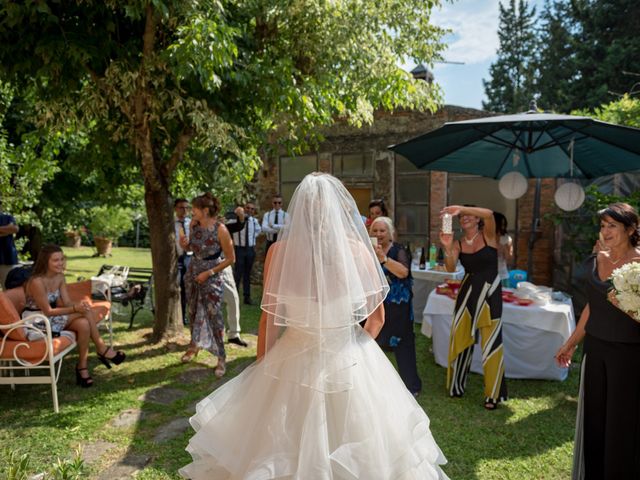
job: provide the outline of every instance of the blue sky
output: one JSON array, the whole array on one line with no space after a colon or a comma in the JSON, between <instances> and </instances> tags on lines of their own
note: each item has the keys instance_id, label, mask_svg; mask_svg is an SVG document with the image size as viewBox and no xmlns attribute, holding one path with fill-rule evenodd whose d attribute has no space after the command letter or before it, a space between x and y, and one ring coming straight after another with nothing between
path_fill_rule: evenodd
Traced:
<instances>
[{"instance_id":1,"label":"blue sky","mask_svg":"<svg viewBox=\"0 0 640 480\"><path fill-rule=\"evenodd\" d=\"M482 101L485 97L482 79L489 79L489 67L495 59L499 43L497 32L499 20L499 0L458 0L452 3L445 1L440 9L433 10L433 23L448 28L454 32L445 38L448 48L443 55L447 61L464 62L464 65L436 64L433 70L436 81L442 86L445 96L445 103L464 107L481 108ZM530 5L536 5L538 13L543 3L543 0L530 0ZM415 64L407 64L407 68L412 69Z\"/></svg>"}]
</instances>

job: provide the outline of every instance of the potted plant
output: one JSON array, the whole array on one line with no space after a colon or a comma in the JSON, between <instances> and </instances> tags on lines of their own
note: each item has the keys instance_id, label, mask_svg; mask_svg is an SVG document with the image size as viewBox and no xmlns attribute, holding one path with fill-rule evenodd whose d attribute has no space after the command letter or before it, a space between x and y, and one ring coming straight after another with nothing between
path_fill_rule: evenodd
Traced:
<instances>
[{"instance_id":1,"label":"potted plant","mask_svg":"<svg viewBox=\"0 0 640 480\"><path fill-rule=\"evenodd\" d=\"M117 240L122 234L133 228L130 212L126 209L120 207L104 206L95 207L90 210L91 218L89 227L93 235L94 241L97 251L97 255L101 255L106 256L111 255L113 241Z\"/></svg>"},{"instance_id":2,"label":"potted plant","mask_svg":"<svg viewBox=\"0 0 640 480\"><path fill-rule=\"evenodd\" d=\"M64 232L66 239L65 245L68 247L78 248L81 246L82 240L81 236L83 232L81 228L71 226L67 225Z\"/></svg>"}]
</instances>

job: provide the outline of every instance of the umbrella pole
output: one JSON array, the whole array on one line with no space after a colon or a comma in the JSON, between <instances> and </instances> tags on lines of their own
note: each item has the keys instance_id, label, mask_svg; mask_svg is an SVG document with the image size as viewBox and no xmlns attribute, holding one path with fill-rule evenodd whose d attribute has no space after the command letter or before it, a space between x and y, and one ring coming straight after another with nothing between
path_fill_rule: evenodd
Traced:
<instances>
[{"instance_id":1,"label":"umbrella pole","mask_svg":"<svg viewBox=\"0 0 640 480\"><path fill-rule=\"evenodd\" d=\"M537 177L534 197L534 201L532 217L531 230L528 245L528 258L527 269L528 281L532 281L533 273L533 251L536 240L539 221L540 211L541 183L541 179Z\"/></svg>"}]
</instances>

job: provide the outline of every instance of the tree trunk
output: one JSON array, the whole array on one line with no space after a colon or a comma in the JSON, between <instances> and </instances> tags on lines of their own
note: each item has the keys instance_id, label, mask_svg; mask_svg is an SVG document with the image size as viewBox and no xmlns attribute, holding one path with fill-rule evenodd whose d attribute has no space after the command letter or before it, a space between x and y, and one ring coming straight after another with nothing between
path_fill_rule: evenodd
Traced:
<instances>
[{"instance_id":1,"label":"tree trunk","mask_svg":"<svg viewBox=\"0 0 640 480\"><path fill-rule=\"evenodd\" d=\"M132 117L135 135L132 142L140 159L145 191L145 204L148 218L153 269L155 312L152 341L156 342L175 336L183 330L178 276L177 253L175 243L174 218L169 187L172 170L167 168L154 149L150 102L154 91L149 84L151 76L147 68L147 62L151 61L154 52L156 19L153 5L149 2L146 7L146 19L143 40L143 53L141 61L141 73L138 78L138 87L136 92L131 98L130 110L125 111L125 115L133 113Z\"/></svg>"},{"instance_id":2,"label":"tree trunk","mask_svg":"<svg viewBox=\"0 0 640 480\"><path fill-rule=\"evenodd\" d=\"M149 224L154 281L155 318L153 330L153 341L157 342L165 338L175 336L183 331L183 327L180 300L180 292L178 280L177 255L175 244L174 215L168 187L164 182L160 189L152 187L145 180L145 201Z\"/></svg>"}]
</instances>

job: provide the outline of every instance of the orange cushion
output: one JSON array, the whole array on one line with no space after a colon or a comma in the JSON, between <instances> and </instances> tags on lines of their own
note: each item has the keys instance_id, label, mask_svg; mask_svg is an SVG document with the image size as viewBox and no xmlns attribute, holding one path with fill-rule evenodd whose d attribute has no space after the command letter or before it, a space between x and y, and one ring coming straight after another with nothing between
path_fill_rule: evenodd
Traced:
<instances>
[{"instance_id":1,"label":"orange cushion","mask_svg":"<svg viewBox=\"0 0 640 480\"><path fill-rule=\"evenodd\" d=\"M4 293L12 302L16 310L20 313L24 309L25 303L25 292L23 287L18 287L5 291Z\"/></svg>"},{"instance_id":2,"label":"orange cushion","mask_svg":"<svg viewBox=\"0 0 640 480\"><path fill-rule=\"evenodd\" d=\"M110 302L97 300L91 298L91 281L89 280L67 284L67 289L71 300L75 303L85 300L91 303L94 311L97 315L99 321L103 320L108 314L111 308Z\"/></svg>"},{"instance_id":3,"label":"orange cushion","mask_svg":"<svg viewBox=\"0 0 640 480\"><path fill-rule=\"evenodd\" d=\"M79 302L86 297L91 297L91 283L90 279L85 281L70 283L67 284L67 289L70 299L74 302Z\"/></svg>"},{"instance_id":4,"label":"orange cushion","mask_svg":"<svg viewBox=\"0 0 640 480\"><path fill-rule=\"evenodd\" d=\"M92 309L97 315L98 320L101 321L108 315L111 308L111 303L107 301L103 300L90 300L92 304Z\"/></svg>"},{"instance_id":5,"label":"orange cushion","mask_svg":"<svg viewBox=\"0 0 640 480\"><path fill-rule=\"evenodd\" d=\"M40 340L28 342L21 342L9 339L5 339L5 344L0 338L0 359L8 360L9 359L15 359L14 352L22 360L33 362L38 362L41 360L47 360L44 357L46 350L46 344L44 340ZM52 340L55 355L59 353L73 343L72 339L63 335Z\"/></svg>"},{"instance_id":6,"label":"orange cushion","mask_svg":"<svg viewBox=\"0 0 640 480\"><path fill-rule=\"evenodd\" d=\"M14 304L7 293L3 292L0 292L0 325L6 325L17 322L21 319ZM15 328L8 332L8 338L19 341L26 340L24 330L21 326L20 328ZM0 332L4 334L8 330L2 329Z\"/></svg>"}]
</instances>

